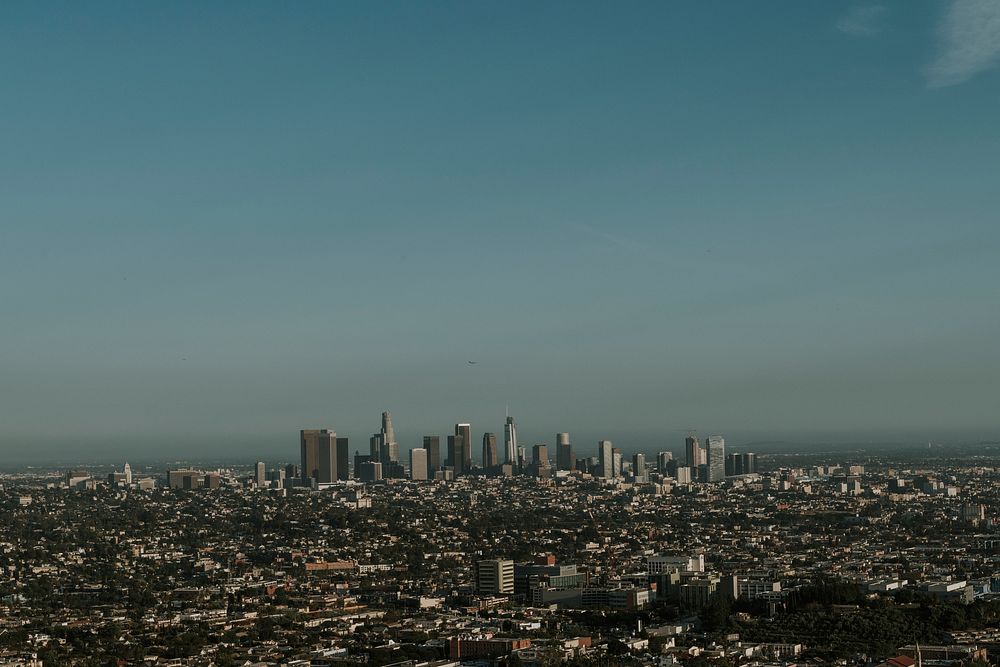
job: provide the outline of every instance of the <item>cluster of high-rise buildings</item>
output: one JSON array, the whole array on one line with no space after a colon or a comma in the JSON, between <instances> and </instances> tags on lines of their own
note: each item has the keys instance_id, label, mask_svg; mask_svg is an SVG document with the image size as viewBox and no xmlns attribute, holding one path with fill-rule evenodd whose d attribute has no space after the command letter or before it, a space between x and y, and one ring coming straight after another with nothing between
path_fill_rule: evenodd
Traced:
<instances>
[{"instance_id":1,"label":"cluster of high-rise buildings","mask_svg":"<svg viewBox=\"0 0 1000 667\"><path fill-rule=\"evenodd\" d=\"M320 485L350 479L348 444L348 438L338 438L336 432L326 429L305 429L300 432L300 456L301 466L298 471L286 469L286 478L300 477L304 480L313 480Z\"/></svg>"},{"instance_id":2,"label":"cluster of high-rise buildings","mask_svg":"<svg viewBox=\"0 0 1000 667\"><path fill-rule=\"evenodd\" d=\"M726 453L724 437L720 436L709 436L702 442L694 435L688 435L685 439L686 470L680 471L677 476L679 481L691 481L714 482L722 480L726 477L757 473L756 455L752 452L740 453L732 452Z\"/></svg>"},{"instance_id":3,"label":"cluster of high-rise buildings","mask_svg":"<svg viewBox=\"0 0 1000 667\"><path fill-rule=\"evenodd\" d=\"M516 426L509 414L505 421L503 461L499 459L496 433L487 432L482 437L482 466L474 467L472 452L472 428L470 423L456 423L453 434L446 437L444 452L439 434L423 436L422 447L410 449L408 470L411 479L451 479L476 472L512 474L528 467L525 450L517 444ZM349 447L348 439L329 429L305 429L300 432L300 467L295 471L291 465L285 472L285 479L297 479L306 484L326 484L351 478ZM401 478L407 476L407 469L402 463L390 411L382 412L382 428L369 439L369 452L365 454L355 451L352 476L363 481L376 481L386 478ZM531 464L538 468L546 468L549 464L545 445L536 446ZM568 434L560 434L560 442L564 443L560 460L570 460Z\"/></svg>"},{"instance_id":4,"label":"cluster of high-rise buildings","mask_svg":"<svg viewBox=\"0 0 1000 667\"><path fill-rule=\"evenodd\" d=\"M369 438L368 454L355 451L351 467L348 439L329 429L305 429L300 432L300 466L289 465L283 472L282 478L307 486L320 486L354 478L363 481L373 482L389 478L410 478L416 480L451 480L471 474L503 476L526 475L544 478L561 471L579 471L604 479L629 478L633 481L646 482L650 471L675 479L678 483L717 482L731 476L756 473L756 456L752 453L726 453L724 437L711 435L702 442L692 434L685 439L686 465L680 465L669 451L658 453L655 466L647 466L645 453L634 454L630 462L610 440L598 441L596 457L576 458L568 432L557 433L555 437L555 460L553 466L548 444L535 444L530 451L519 444L514 419L508 414L504 422L503 447L499 449L497 434L489 431L482 435L480 464L473 463L472 426L468 423L455 423L453 434L447 435L443 443L440 435L424 435L421 447L410 449L408 466L402 462L390 411L381 414L381 428ZM263 486L274 477L258 465L259 486Z\"/></svg>"}]
</instances>

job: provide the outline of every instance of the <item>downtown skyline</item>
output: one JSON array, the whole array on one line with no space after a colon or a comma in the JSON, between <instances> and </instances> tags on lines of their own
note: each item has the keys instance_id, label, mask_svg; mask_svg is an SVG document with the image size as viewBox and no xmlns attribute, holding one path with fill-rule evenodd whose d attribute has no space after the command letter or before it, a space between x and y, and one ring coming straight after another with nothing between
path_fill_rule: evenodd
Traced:
<instances>
[{"instance_id":1,"label":"downtown skyline","mask_svg":"<svg viewBox=\"0 0 1000 667\"><path fill-rule=\"evenodd\" d=\"M356 454L368 455L375 447L383 452L385 459L407 464L412 449L428 448L428 437L436 440L440 466L448 456L448 439L460 426L469 428L471 448L462 450L471 457L473 469L482 466L484 436L493 436L498 465L507 462L509 458L504 446L507 429L512 426L515 434L513 455L516 461L517 449L523 449L530 462L534 446L547 446L549 460L555 469L563 469L558 462L560 445L569 443L574 459L600 458L602 442L608 441L627 458L639 453L654 463L659 452L670 452L676 460L687 465L708 465L708 439L721 434L730 450L780 454L820 452L881 452L934 449L1000 444L997 440L952 438L940 440L921 438L919 433L911 438L881 436L851 438L823 437L779 438L761 434L732 433L722 428L666 428L656 437L635 434L627 429L607 429L600 431L566 430L564 423L547 431L535 424L522 431L521 422L511 414L508 405L505 416L481 421L458 420L445 424L422 415L417 423L432 425L423 430L404 420L399 436L390 410L368 416L367 424L347 430L330 420L295 425L302 428L275 438L256 439L236 434L222 443L228 446L209 445L196 449L151 435L155 450L147 442L128 445L112 439L105 445L50 454L27 450L8 456L0 467L16 468L22 465L60 464L107 465L119 463L122 459L149 464L163 464L169 462L217 462L238 465L247 464L256 459L272 464L299 464L303 460L300 450L303 433L329 433L338 440L347 442L347 453L352 465ZM692 464L692 438L697 438L700 454L697 464ZM320 454L317 449L311 456L318 463Z\"/></svg>"}]
</instances>

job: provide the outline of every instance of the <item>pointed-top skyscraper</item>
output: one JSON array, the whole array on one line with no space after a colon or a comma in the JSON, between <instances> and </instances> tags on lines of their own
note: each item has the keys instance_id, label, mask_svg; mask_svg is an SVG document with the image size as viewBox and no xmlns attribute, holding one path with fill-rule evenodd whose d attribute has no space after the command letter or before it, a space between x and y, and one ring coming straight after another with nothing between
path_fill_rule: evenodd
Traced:
<instances>
[{"instance_id":1,"label":"pointed-top skyscraper","mask_svg":"<svg viewBox=\"0 0 1000 667\"><path fill-rule=\"evenodd\" d=\"M517 454L518 450L516 432L516 428L513 419L509 414L508 409L504 432L505 458L504 463L509 464L516 465L518 458Z\"/></svg>"},{"instance_id":2,"label":"pointed-top skyscraper","mask_svg":"<svg viewBox=\"0 0 1000 667\"><path fill-rule=\"evenodd\" d=\"M398 444L396 440L392 423L391 414L388 410L382 413L382 429L381 429L383 453L383 462L399 462L399 451Z\"/></svg>"}]
</instances>

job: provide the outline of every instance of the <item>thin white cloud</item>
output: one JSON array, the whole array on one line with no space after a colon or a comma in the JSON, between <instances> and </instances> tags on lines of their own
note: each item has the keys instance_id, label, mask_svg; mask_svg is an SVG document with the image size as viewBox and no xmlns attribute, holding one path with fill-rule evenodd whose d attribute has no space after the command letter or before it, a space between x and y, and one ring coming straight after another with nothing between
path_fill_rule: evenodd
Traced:
<instances>
[{"instance_id":1,"label":"thin white cloud","mask_svg":"<svg viewBox=\"0 0 1000 667\"><path fill-rule=\"evenodd\" d=\"M885 7L880 5L865 5L852 8L848 13L838 20L834 27L841 32L856 37L867 37L876 35L882 31L881 19L885 11Z\"/></svg>"},{"instance_id":2,"label":"thin white cloud","mask_svg":"<svg viewBox=\"0 0 1000 667\"><path fill-rule=\"evenodd\" d=\"M997 65L1000 60L1000 0L952 0L938 27L938 49L936 58L925 70L928 87L937 88L961 84L976 75Z\"/></svg>"}]
</instances>

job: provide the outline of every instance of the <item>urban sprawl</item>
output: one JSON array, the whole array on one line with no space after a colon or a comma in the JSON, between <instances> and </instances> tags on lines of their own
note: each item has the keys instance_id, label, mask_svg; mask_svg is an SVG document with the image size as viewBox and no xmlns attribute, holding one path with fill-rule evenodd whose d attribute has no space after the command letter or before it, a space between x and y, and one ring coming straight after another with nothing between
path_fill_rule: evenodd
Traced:
<instances>
[{"instance_id":1,"label":"urban sprawl","mask_svg":"<svg viewBox=\"0 0 1000 667\"><path fill-rule=\"evenodd\" d=\"M655 455L622 451L607 439L581 449L563 432L553 444L520 445L514 419L507 416L502 435L484 433L476 460L470 423L455 424L454 435L426 437L402 459L390 415L387 411L363 454L332 429L302 429L295 463L248 462L215 469L126 464L121 472L93 466L73 469L23 468L0 476L0 665L31 667L66 665L285 665L301 667L406 667L614 665L661 667L840 665L883 667L946 667L992 663L1000 653L1000 450L994 444L960 455L943 447L895 452L777 453L727 452L724 437L690 435Z\"/></svg>"}]
</instances>

